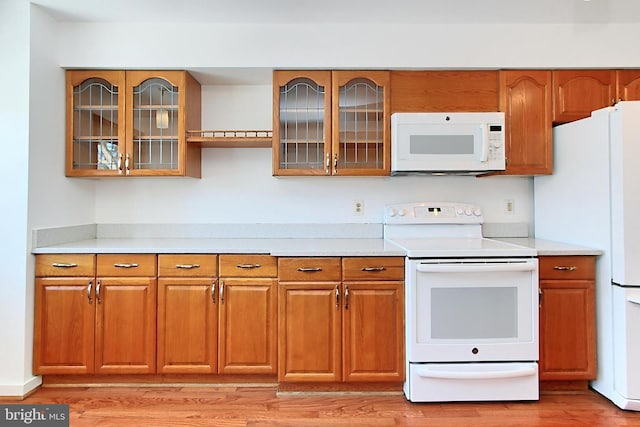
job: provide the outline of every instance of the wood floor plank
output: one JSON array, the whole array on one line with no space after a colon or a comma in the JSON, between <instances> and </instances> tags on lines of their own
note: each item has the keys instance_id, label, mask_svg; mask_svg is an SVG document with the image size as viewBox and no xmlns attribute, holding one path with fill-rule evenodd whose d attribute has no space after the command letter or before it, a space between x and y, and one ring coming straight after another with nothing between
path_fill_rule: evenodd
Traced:
<instances>
[{"instance_id":1,"label":"wood floor plank","mask_svg":"<svg viewBox=\"0 0 640 427\"><path fill-rule=\"evenodd\" d=\"M333 394L321 395L278 394L275 387L198 387L43 387L21 402L9 401L3 403L65 403L70 405L71 427L178 427L185 426L256 427L260 426L291 427L325 426L372 427L426 426L451 427L640 427L640 413L621 410L593 391L542 394L539 402L415 403L408 402L400 395Z\"/></svg>"}]
</instances>

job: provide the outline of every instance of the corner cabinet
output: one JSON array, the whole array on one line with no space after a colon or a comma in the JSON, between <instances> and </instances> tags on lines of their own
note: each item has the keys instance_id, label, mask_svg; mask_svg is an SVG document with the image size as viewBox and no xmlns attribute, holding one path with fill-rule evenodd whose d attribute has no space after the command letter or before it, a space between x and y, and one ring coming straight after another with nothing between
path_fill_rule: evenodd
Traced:
<instances>
[{"instance_id":1,"label":"corner cabinet","mask_svg":"<svg viewBox=\"0 0 640 427\"><path fill-rule=\"evenodd\" d=\"M505 113L506 170L504 174L511 175L534 175L551 174L553 169L552 120L552 71L538 70L504 70L499 72L500 90L500 110Z\"/></svg>"},{"instance_id":2,"label":"corner cabinet","mask_svg":"<svg viewBox=\"0 0 640 427\"><path fill-rule=\"evenodd\" d=\"M389 175L390 171L390 107L390 73L386 71L275 71L273 77L274 98L273 157L273 176L297 175L355 175L364 176Z\"/></svg>"},{"instance_id":3,"label":"corner cabinet","mask_svg":"<svg viewBox=\"0 0 640 427\"><path fill-rule=\"evenodd\" d=\"M66 175L72 177L131 176L185 176L200 177L200 148L186 143L186 129L200 129L201 99L199 83L186 71L129 71L69 70L66 75L67 109Z\"/></svg>"},{"instance_id":4,"label":"corner cabinet","mask_svg":"<svg viewBox=\"0 0 640 427\"><path fill-rule=\"evenodd\" d=\"M540 381L570 381L595 379L596 372L595 256L540 256L539 261L540 289Z\"/></svg>"}]
</instances>

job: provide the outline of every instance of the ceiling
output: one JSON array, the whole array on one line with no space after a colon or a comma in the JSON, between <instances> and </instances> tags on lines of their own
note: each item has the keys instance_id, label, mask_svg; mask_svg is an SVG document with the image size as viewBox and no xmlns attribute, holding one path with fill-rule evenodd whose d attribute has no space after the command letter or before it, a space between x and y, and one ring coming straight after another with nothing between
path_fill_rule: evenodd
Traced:
<instances>
[{"instance_id":1,"label":"ceiling","mask_svg":"<svg viewBox=\"0 0 640 427\"><path fill-rule=\"evenodd\" d=\"M190 22L271 24L288 23L537 23L623 23L640 22L640 0L321 0L108 0L24 0L42 6L59 21L82 22L162 22L186 23Z\"/></svg>"}]
</instances>

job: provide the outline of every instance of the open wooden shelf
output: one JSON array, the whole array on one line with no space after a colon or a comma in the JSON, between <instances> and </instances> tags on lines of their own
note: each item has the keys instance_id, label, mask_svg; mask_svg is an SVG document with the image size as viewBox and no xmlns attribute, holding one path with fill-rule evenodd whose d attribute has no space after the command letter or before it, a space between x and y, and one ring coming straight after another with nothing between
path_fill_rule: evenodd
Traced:
<instances>
[{"instance_id":1,"label":"open wooden shelf","mask_svg":"<svg viewBox=\"0 0 640 427\"><path fill-rule=\"evenodd\" d=\"M251 148L272 147L272 130L195 130L193 131L187 131L187 142L191 144L198 144L204 148L237 148L242 147Z\"/></svg>"}]
</instances>

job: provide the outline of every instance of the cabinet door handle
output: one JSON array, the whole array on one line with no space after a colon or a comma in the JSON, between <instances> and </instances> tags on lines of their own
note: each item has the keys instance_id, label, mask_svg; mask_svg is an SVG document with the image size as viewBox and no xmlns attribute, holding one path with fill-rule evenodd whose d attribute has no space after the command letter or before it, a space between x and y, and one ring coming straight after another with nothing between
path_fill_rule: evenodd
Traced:
<instances>
[{"instance_id":1,"label":"cabinet door handle","mask_svg":"<svg viewBox=\"0 0 640 427\"><path fill-rule=\"evenodd\" d=\"M52 263L52 266L58 268L71 268L78 267L78 264L74 263Z\"/></svg>"},{"instance_id":2,"label":"cabinet door handle","mask_svg":"<svg viewBox=\"0 0 640 427\"><path fill-rule=\"evenodd\" d=\"M122 162L123 154L121 153L119 153L117 161L117 166L118 172L121 176L123 173Z\"/></svg>"},{"instance_id":3,"label":"cabinet door handle","mask_svg":"<svg viewBox=\"0 0 640 427\"><path fill-rule=\"evenodd\" d=\"M129 175L130 173L130 154L128 153L126 154L125 163L125 167L126 175Z\"/></svg>"},{"instance_id":4,"label":"cabinet door handle","mask_svg":"<svg viewBox=\"0 0 640 427\"><path fill-rule=\"evenodd\" d=\"M220 303L223 304L224 304L224 281L221 280L220 283L219 291L219 295Z\"/></svg>"},{"instance_id":5,"label":"cabinet door handle","mask_svg":"<svg viewBox=\"0 0 640 427\"><path fill-rule=\"evenodd\" d=\"M101 281L98 280L97 282L96 289L96 302L99 304L101 304L101 298L100 294L101 290Z\"/></svg>"},{"instance_id":6,"label":"cabinet door handle","mask_svg":"<svg viewBox=\"0 0 640 427\"><path fill-rule=\"evenodd\" d=\"M135 263L116 263L115 262L114 267L119 268L123 268L127 269L130 268L134 268L139 267L139 264Z\"/></svg>"},{"instance_id":7,"label":"cabinet door handle","mask_svg":"<svg viewBox=\"0 0 640 427\"><path fill-rule=\"evenodd\" d=\"M573 271L577 269L577 267L575 266L553 266L554 270L565 271Z\"/></svg>"},{"instance_id":8,"label":"cabinet door handle","mask_svg":"<svg viewBox=\"0 0 640 427\"><path fill-rule=\"evenodd\" d=\"M345 288L345 309L348 309L349 307L349 289L347 285Z\"/></svg>"},{"instance_id":9,"label":"cabinet door handle","mask_svg":"<svg viewBox=\"0 0 640 427\"><path fill-rule=\"evenodd\" d=\"M331 165L330 160L331 162L330 153L327 153L326 156L325 167L325 171L326 175L329 175L330 173L330 169Z\"/></svg>"},{"instance_id":10,"label":"cabinet door handle","mask_svg":"<svg viewBox=\"0 0 640 427\"><path fill-rule=\"evenodd\" d=\"M317 272L322 271L322 268L320 267L300 267L296 269L298 270L297 271L306 273L307 272Z\"/></svg>"},{"instance_id":11,"label":"cabinet door handle","mask_svg":"<svg viewBox=\"0 0 640 427\"><path fill-rule=\"evenodd\" d=\"M360 270L362 271L367 272L375 272L382 271L386 270L386 267L382 266L378 267L364 267Z\"/></svg>"},{"instance_id":12,"label":"cabinet door handle","mask_svg":"<svg viewBox=\"0 0 640 427\"><path fill-rule=\"evenodd\" d=\"M212 281L211 292L211 296L212 304L215 304L216 302L215 296L216 290L216 280L214 280Z\"/></svg>"},{"instance_id":13,"label":"cabinet door handle","mask_svg":"<svg viewBox=\"0 0 640 427\"><path fill-rule=\"evenodd\" d=\"M88 304L92 304L92 299L91 295L92 291L92 281L89 281L89 283L86 291L87 291Z\"/></svg>"},{"instance_id":14,"label":"cabinet door handle","mask_svg":"<svg viewBox=\"0 0 640 427\"><path fill-rule=\"evenodd\" d=\"M259 264L240 264L236 265L236 268L243 269L248 269L261 268L261 265Z\"/></svg>"},{"instance_id":15,"label":"cabinet door handle","mask_svg":"<svg viewBox=\"0 0 640 427\"><path fill-rule=\"evenodd\" d=\"M198 264L177 264L176 267L178 269L191 269L200 268L200 265Z\"/></svg>"},{"instance_id":16,"label":"cabinet door handle","mask_svg":"<svg viewBox=\"0 0 640 427\"><path fill-rule=\"evenodd\" d=\"M334 153L333 166L334 170L334 174L337 174L338 166L338 153Z\"/></svg>"},{"instance_id":17,"label":"cabinet door handle","mask_svg":"<svg viewBox=\"0 0 640 427\"><path fill-rule=\"evenodd\" d=\"M540 287L538 290L539 296L539 308L543 307L542 306L543 292L543 291Z\"/></svg>"},{"instance_id":18,"label":"cabinet door handle","mask_svg":"<svg viewBox=\"0 0 640 427\"><path fill-rule=\"evenodd\" d=\"M339 287L337 284L335 290L336 305L336 309L339 309L340 298Z\"/></svg>"}]
</instances>

